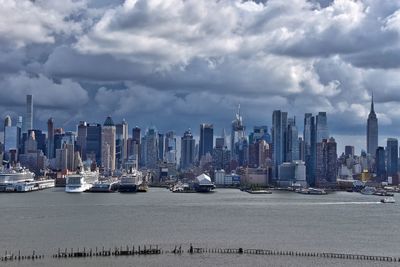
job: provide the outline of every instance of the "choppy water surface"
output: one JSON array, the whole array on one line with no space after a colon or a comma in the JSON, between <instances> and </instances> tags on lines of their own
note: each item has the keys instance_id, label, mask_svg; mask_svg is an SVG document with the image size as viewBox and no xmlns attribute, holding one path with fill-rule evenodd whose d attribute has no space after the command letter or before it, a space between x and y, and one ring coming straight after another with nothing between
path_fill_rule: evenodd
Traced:
<instances>
[{"instance_id":1,"label":"choppy water surface","mask_svg":"<svg viewBox=\"0 0 400 267\"><path fill-rule=\"evenodd\" d=\"M0 194L0 219L1 231L0 246L2 250L24 251L29 252L34 249L42 255L56 252L57 248L110 247L125 245L157 244L166 249L172 249L176 244L187 248L191 242L196 246L234 248L239 247L284 250L348 253L372 255L400 256L399 213L400 197L396 196L397 204L381 204L379 196L366 196L356 193L339 192L323 196L313 196L282 192L275 192L270 195L253 195L233 189L220 189L211 194L174 194L165 189L151 188L148 193L136 194L121 194L117 193L105 194L66 194L61 189L55 188L49 190L23 194ZM211 265L240 266L252 264L258 265L293 266L325 265L330 266L382 266L382 263L372 263L330 259L237 255L184 255L180 256L165 254L163 255L120 258L106 258L76 259L55 261L49 258L41 261L18 263L27 266L42 265L77 266L83 265L98 266L128 265L169 266L185 265L198 266ZM6 263L11 266L17 263Z\"/></svg>"}]
</instances>

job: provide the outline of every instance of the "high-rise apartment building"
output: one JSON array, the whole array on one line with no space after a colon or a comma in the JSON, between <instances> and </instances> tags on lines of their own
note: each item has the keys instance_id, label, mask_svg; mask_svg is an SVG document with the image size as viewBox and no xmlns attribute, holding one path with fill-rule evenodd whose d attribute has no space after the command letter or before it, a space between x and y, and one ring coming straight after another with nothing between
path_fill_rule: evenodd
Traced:
<instances>
[{"instance_id":1,"label":"high-rise apartment building","mask_svg":"<svg viewBox=\"0 0 400 267\"><path fill-rule=\"evenodd\" d=\"M181 155L180 168L183 169L187 169L192 167L194 163L195 157L195 141L191 132L190 129L186 131L185 131L184 135L181 138Z\"/></svg>"},{"instance_id":2,"label":"high-rise apartment building","mask_svg":"<svg viewBox=\"0 0 400 267\"><path fill-rule=\"evenodd\" d=\"M101 125L96 123L91 123L87 124L86 146L86 159L89 159L96 162L97 165L101 165L102 149L102 134Z\"/></svg>"},{"instance_id":3,"label":"high-rise apartment building","mask_svg":"<svg viewBox=\"0 0 400 267\"><path fill-rule=\"evenodd\" d=\"M325 139L328 140L329 138L328 124L327 120L327 116L326 112L319 112L317 116L316 117L316 139L317 137L316 142L321 142Z\"/></svg>"},{"instance_id":4,"label":"high-rise apartment building","mask_svg":"<svg viewBox=\"0 0 400 267\"><path fill-rule=\"evenodd\" d=\"M22 132L27 134L28 130L33 129L33 96L31 95L27 95L26 98L26 113L23 122L23 127Z\"/></svg>"},{"instance_id":5,"label":"high-rise apartment building","mask_svg":"<svg viewBox=\"0 0 400 267\"><path fill-rule=\"evenodd\" d=\"M76 141L77 149L79 152L81 159L86 160L87 158L86 154L87 146L87 122L85 121L80 121L78 126L77 139Z\"/></svg>"},{"instance_id":6,"label":"high-rise apartment building","mask_svg":"<svg viewBox=\"0 0 400 267\"><path fill-rule=\"evenodd\" d=\"M279 110L274 110L272 117L272 133L273 153L274 175L275 178L278 178L278 173L279 167L285 160L285 137L287 126L287 112L283 112Z\"/></svg>"},{"instance_id":7,"label":"high-rise apartment building","mask_svg":"<svg viewBox=\"0 0 400 267\"><path fill-rule=\"evenodd\" d=\"M115 125L111 117L109 116L108 116L105 121L101 130L101 140L102 162L102 166L103 166L105 170L112 172L115 170L116 166L116 130Z\"/></svg>"},{"instance_id":8,"label":"high-rise apartment building","mask_svg":"<svg viewBox=\"0 0 400 267\"><path fill-rule=\"evenodd\" d=\"M49 118L47 122L47 150L46 155L49 159L53 159L55 157L54 138L54 120L53 118Z\"/></svg>"},{"instance_id":9,"label":"high-rise apartment building","mask_svg":"<svg viewBox=\"0 0 400 267\"><path fill-rule=\"evenodd\" d=\"M387 153L387 175L393 177L397 175L398 169L398 151L399 149L398 140L394 138L388 138L387 141L387 145L386 149Z\"/></svg>"},{"instance_id":10,"label":"high-rise apartment building","mask_svg":"<svg viewBox=\"0 0 400 267\"><path fill-rule=\"evenodd\" d=\"M129 135L128 131L129 131L128 127L128 123L124 120L120 123L116 125L116 160L117 168L123 168L125 162L128 158L128 139Z\"/></svg>"},{"instance_id":11,"label":"high-rise apartment building","mask_svg":"<svg viewBox=\"0 0 400 267\"><path fill-rule=\"evenodd\" d=\"M204 123L200 125L200 131L199 150L199 159L200 159L208 153L212 156L214 136L213 133L213 125L211 124L206 124Z\"/></svg>"}]
</instances>

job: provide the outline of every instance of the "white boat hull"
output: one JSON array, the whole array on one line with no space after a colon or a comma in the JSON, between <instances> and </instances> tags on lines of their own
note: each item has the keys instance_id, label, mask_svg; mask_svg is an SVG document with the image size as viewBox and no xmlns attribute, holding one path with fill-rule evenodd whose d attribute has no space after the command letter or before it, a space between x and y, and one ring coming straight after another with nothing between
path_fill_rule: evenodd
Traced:
<instances>
[{"instance_id":1,"label":"white boat hull","mask_svg":"<svg viewBox=\"0 0 400 267\"><path fill-rule=\"evenodd\" d=\"M83 184L85 185L77 186L66 186L65 191L65 192L70 193L81 193L89 190L93 185L91 184Z\"/></svg>"}]
</instances>

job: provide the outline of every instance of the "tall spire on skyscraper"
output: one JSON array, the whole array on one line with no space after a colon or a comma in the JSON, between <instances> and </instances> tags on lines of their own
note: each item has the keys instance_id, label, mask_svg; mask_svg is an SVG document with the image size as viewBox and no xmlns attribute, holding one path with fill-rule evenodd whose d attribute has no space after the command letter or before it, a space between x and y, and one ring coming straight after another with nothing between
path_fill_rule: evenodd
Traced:
<instances>
[{"instance_id":1,"label":"tall spire on skyscraper","mask_svg":"<svg viewBox=\"0 0 400 267\"><path fill-rule=\"evenodd\" d=\"M373 113L375 113L374 108L374 99L373 90L372 92L371 107L371 108L370 112Z\"/></svg>"}]
</instances>

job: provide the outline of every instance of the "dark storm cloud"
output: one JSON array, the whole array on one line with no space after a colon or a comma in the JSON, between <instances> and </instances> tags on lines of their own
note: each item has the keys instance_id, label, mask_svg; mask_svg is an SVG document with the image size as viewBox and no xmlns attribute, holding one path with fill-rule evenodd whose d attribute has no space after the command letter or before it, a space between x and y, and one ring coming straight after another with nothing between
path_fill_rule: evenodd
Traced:
<instances>
[{"instance_id":1,"label":"dark storm cloud","mask_svg":"<svg viewBox=\"0 0 400 267\"><path fill-rule=\"evenodd\" d=\"M199 0L195 1L169 0L138 0L26 1L6 0L0 10L0 25L0 114L8 113L13 105L22 107L25 93L34 93L37 106L36 120L44 126L48 116L53 116L64 127L73 129L79 120L97 121L102 122L107 115L113 115L116 121L126 118L131 124L138 124L144 127L153 124L164 130L175 129L179 132L205 121L214 123L217 128L228 127L236 107L240 102L246 125L271 124L271 112L275 109L286 110L300 122L304 112L328 111L332 134L363 134L372 90L377 102L376 108L383 133L395 134L400 115L399 103L400 72L400 5L398 1L299 0L285 1Z\"/></svg>"}]
</instances>

